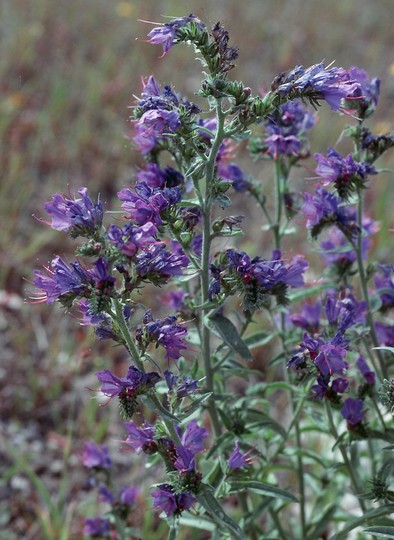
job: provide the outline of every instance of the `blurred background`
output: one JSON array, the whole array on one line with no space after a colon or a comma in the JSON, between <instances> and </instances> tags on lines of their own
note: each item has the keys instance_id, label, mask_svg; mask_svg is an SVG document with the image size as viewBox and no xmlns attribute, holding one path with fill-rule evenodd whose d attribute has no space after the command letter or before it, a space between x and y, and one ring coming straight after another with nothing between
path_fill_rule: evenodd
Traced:
<instances>
[{"instance_id":1,"label":"blurred background","mask_svg":"<svg viewBox=\"0 0 394 540\"><path fill-rule=\"evenodd\" d=\"M200 67L191 48L180 46L161 59L161 48L143 42L152 27L142 21L166 22L163 16L175 17L192 13L210 25L221 19L230 33L230 44L240 46L238 65L229 75L249 85L255 94L268 88L275 75L300 63L306 66L322 61L346 68L355 64L383 82L378 111L368 124L379 134L394 130L394 35L392 27L392 0L333 0L327 3L310 0L182 0L127 1L103 0L4 0L0 1L0 162L1 166L0 201L0 453L0 539L81 539L82 516L90 511L84 490L84 474L77 458L84 440L102 441L108 434L118 439L122 430L115 407L99 408L87 387L95 386L95 370L123 366L126 360L118 350L96 342L87 330L55 307L28 304L32 272L59 254L72 257L72 246L65 236L46 227L32 216L44 217L43 204L56 192L74 192L81 186L87 186L91 194L99 193L109 208L118 190L129 183L142 159L134 153L126 136L131 128L128 109L141 90L141 77L153 73L159 82L174 84L177 91L192 99L200 84ZM393 172L387 172L374 179L367 198L370 215L380 221L381 229L374 246L373 256L392 264L393 192ZM312 136L312 151L322 152L335 144L348 119L323 107L319 111L320 120ZM165 538L158 524L142 524L153 538ZM263 181L270 181L271 174L255 163L251 170ZM380 168L394 168L394 151L378 161ZM309 162L300 174L310 178L314 162ZM127 471L127 459L119 458L119 467Z\"/></svg>"}]
</instances>

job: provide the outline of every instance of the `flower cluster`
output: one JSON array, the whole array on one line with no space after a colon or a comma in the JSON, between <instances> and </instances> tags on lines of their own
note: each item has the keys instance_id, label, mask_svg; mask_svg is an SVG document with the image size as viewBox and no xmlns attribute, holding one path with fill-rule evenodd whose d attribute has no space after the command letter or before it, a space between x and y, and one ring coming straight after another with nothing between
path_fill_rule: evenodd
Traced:
<instances>
[{"instance_id":1,"label":"flower cluster","mask_svg":"<svg viewBox=\"0 0 394 540\"><path fill-rule=\"evenodd\" d=\"M213 298L221 293L228 295L236 294L242 296L244 310L252 312L263 307L269 307L270 297L274 296L278 304L286 305L288 302L286 294L289 287L294 288L304 285L303 274L308 267L307 261L299 256L294 257L287 267L283 261L279 250L274 251L270 260L266 260L259 257L251 258L244 252L238 252L234 250L227 250L220 259L218 264L211 264L211 274L213 278L210 288L211 297Z\"/></svg>"}]
</instances>

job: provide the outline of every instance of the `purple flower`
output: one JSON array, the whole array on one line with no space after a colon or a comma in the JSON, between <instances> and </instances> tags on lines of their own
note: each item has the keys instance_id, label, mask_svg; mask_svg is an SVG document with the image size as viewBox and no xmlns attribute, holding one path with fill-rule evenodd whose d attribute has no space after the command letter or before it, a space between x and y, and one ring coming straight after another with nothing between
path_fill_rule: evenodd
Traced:
<instances>
[{"instance_id":1,"label":"purple flower","mask_svg":"<svg viewBox=\"0 0 394 540\"><path fill-rule=\"evenodd\" d=\"M151 388L157 383L160 377L156 372L151 372L145 373L131 365L125 378L120 378L112 374L112 372L108 370L104 370L96 373L98 380L102 383L101 390L102 393L111 398L125 395L127 396L138 395Z\"/></svg>"},{"instance_id":2,"label":"purple flower","mask_svg":"<svg viewBox=\"0 0 394 540\"><path fill-rule=\"evenodd\" d=\"M316 104L319 100L324 99L333 110L339 110L344 99L354 94L361 85L357 82L349 78L349 73L342 68L326 68L322 62L311 66L305 70L302 66L297 66L291 71L284 75L281 75L273 84L276 91L279 95L288 97L288 99L292 99L296 97L309 99L312 104Z\"/></svg>"},{"instance_id":3,"label":"purple flower","mask_svg":"<svg viewBox=\"0 0 394 540\"><path fill-rule=\"evenodd\" d=\"M251 184L243 170L236 164L234 163L225 164L222 160L219 161L218 170L219 174L225 179L231 181L234 189L238 192L244 192L251 188Z\"/></svg>"},{"instance_id":4,"label":"purple flower","mask_svg":"<svg viewBox=\"0 0 394 540\"><path fill-rule=\"evenodd\" d=\"M347 354L346 350L342 348L329 343L321 346L319 352L317 356L314 360L315 364L323 376L333 375L335 373L342 374L344 370L348 368L348 363L342 359Z\"/></svg>"},{"instance_id":5,"label":"purple flower","mask_svg":"<svg viewBox=\"0 0 394 540\"><path fill-rule=\"evenodd\" d=\"M280 134L272 134L264 140L265 144L268 148L267 153L277 160L279 156L289 155L298 156L301 150L302 146L302 142L298 138L293 135L289 135L285 136Z\"/></svg>"},{"instance_id":6,"label":"purple flower","mask_svg":"<svg viewBox=\"0 0 394 540\"><path fill-rule=\"evenodd\" d=\"M343 394L348 389L349 385L349 381L343 377L339 377L332 381L331 386L333 391L339 394Z\"/></svg>"},{"instance_id":7,"label":"purple flower","mask_svg":"<svg viewBox=\"0 0 394 540\"><path fill-rule=\"evenodd\" d=\"M179 444L176 448L177 457L174 463L175 468L180 472L183 473L194 471L195 467L195 458L194 460L195 454L191 450Z\"/></svg>"},{"instance_id":8,"label":"purple flower","mask_svg":"<svg viewBox=\"0 0 394 540\"><path fill-rule=\"evenodd\" d=\"M198 426L197 420L191 420L188 424L181 438L182 445L194 455L200 453L204 451L204 439L208 437L208 432L205 428Z\"/></svg>"},{"instance_id":9,"label":"purple flower","mask_svg":"<svg viewBox=\"0 0 394 540\"><path fill-rule=\"evenodd\" d=\"M84 444L83 451L81 456L82 464L88 468L92 468L109 469L112 464L109 455L107 446L105 444L99 445L94 443L86 442Z\"/></svg>"},{"instance_id":10,"label":"purple flower","mask_svg":"<svg viewBox=\"0 0 394 540\"><path fill-rule=\"evenodd\" d=\"M38 270L34 270L35 277L33 281L35 286L43 292L43 295L36 294L39 301L45 301L49 304L59 300L66 305L70 306L76 297L83 294L88 291L89 287L93 285L92 276L77 262L72 263L70 268L61 258L57 256L51 261L51 268L45 268L47 275Z\"/></svg>"},{"instance_id":11,"label":"purple flower","mask_svg":"<svg viewBox=\"0 0 394 540\"><path fill-rule=\"evenodd\" d=\"M272 135L276 134L284 137L291 136L302 137L306 131L312 128L315 124L315 118L302 104L298 98L283 104L271 115L268 118L264 125L265 130Z\"/></svg>"},{"instance_id":12,"label":"purple flower","mask_svg":"<svg viewBox=\"0 0 394 540\"><path fill-rule=\"evenodd\" d=\"M390 326L385 324L381 322L375 322L375 328L380 345L383 346L394 347L394 325Z\"/></svg>"},{"instance_id":13,"label":"purple flower","mask_svg":"<svg viewBox=\"0 0 394 540\"><path fill-rule=\"evenodd\" d=\"M174 19L167 23L162 26L154 28L148 35L149 39L149 43L154 44L158 44L162 45L163 49L163 55L167 53L173 46L176 42L176 38L177 30L190 23L190 22L194 22L201 29L205 28L205 25L196 17L192 13L190 15Z\"/></svg>"},{"instance_id":14,"label":"purple flower","mask_svg":"<svg viewBox=\"0 0 394 540\"><path fill-rule=\"evenodd\" d=\"M129 257L134 257L138 250L140 250L152 244L158 244L154 237L157 233L157 228L153 223L148 222L139 227L135 227L132 223L129 223L121 229L114 225L111 225L109 229L108 236L109 241L114 245L125 255Z\"/></svg>"},{"instance_id":15,"label":"purple flower","mask_svg":"<svg viewBox=\"0 0 394 540\"><path fill-rule=\"evenodd\" d=\"M375 373L370 368L364 357L361 354L358 359L356 361L356 365L359 370L364 378L367 384L371 386L375 385Z\"/></svg>"},{"instance_id":16,"label":"purple flower","mask_svg":"<svg viewBox=\"0 0 394 540\"><path fill-rule=\"evenodd\" d=\"M343 232L347 238L352 239L357 231L357 226L354 213L350 208L342 206L340 199L333 194L322 188L318 188L315 195L304 193L304 203L301 209L307 219L306 225L311 231L312 238L316 238L325 227L333 225L337 226Z\"/></svg>"},{"instance_id":17,"label":"purple flower","mask_svg":"<svg viewBox=\"0 0 394 540\"><path fill-rule=\"evenodd\" d=\"M387 310L394 307L394 265L380 265L379 270L381 271L375 275L375 286L377 290L376 292L379 294L382 305L382 310Z\"/></svg>"},{"instance_id":18,"label":"purple flower","mask_svg":"<svg viewBox=\"0 0 394 540\"><path fill-rule=\"evenodd\" d=\"M153 320L150 311L148 311L145 318L147 322L144 326L138 328L137 331L136 337L142 348L145 349L149 343L155 343L165 349L165 358L168 360L172 358L176 360L181 356L181 349L187 349L184 339L187 333L187 329L183 326L179 324L176 324L176 316L171 316L161 319Z\"/></svg>"},{"instance_id":19,"label":"purple flower","mask_svg":"<svg viewBox=\"0 0 394 540\"><path fill-rule=\"evenodd\" d=\"M193 495L187 492L176 494L173 487L168 484L162 484L157 486L158 489L152 492L153 502L153 506L159 508L165 512L168 517L172 515L179 516L184 510L188 510L192 506L195 501Z\"/></svg>"},{"instance_id":20,"label":"purple flower","mask_svg":"<svg viewBox=\"0 0 394 540\"><path fill-rule=\"evenodd\" d=\"M93 518L86 518L84 527L83 532L84 535L94 537L100 537L100 538L104 537L108 538L110 535L110 523L109 519L100 517Z\"/></svg>"},{"instance_id":21,"label":"purple flower","mask_svg":"<svg viewBox=\"0 0 394 540\"><path fill-rule=\"evenodd\" d=\"M228 462L228 466L230 470L235 470L250 466L252 462L250 457L248 457L249 452L243 453L240 450L238 440L235 444L234 449L229 458Z\"/></svg>"},{"instance_id":22,"label":"purple flower","mask_svg":"<svg viewBox=\"0 0 394 540\"><path fill-rule=\"evenodd\" d=\"M173 276L182 275L183 273L183 269L189 265L189 259L184 253L180 254L172 253L165 249L164 245L161 244L151 245L137 255L135 259L136 265L136 272L139 278L144 281L148 280L159 285L165 283Z\"/></svg>"},{"instance_id":23,"label":"purple flower","mask_svg":"<svg viewBox=\"0 0 394 540\"><path fill-rule=\"evenodd\" d=\"M77 191L82 197L78 199L67 198L61 194L54 194L51 202L48 202L43 206L52 219L50 226L54 229L61 231L70 231L71 236L75 237L80 235L83 236L91 235L99 231L102 225L103 213L103 208L101 202L93 203L87 193L87 188L83 187Z\"/></svg>"},{"instance_id":24,"label":"purple flower","mask_svg":"<svg viewBox=\"0 0 394 540\"><path fill-rule=\"evenodd\" d=\"M176 396L179 398L183 398L188 396L194 393L197 389L197 385L198 381L186 376L181 379L170 371L165 369L164 373L166 384L171 392L176 384Z\"/></svg>"},{"instance_id":25,"label":"purple flower","mask_svg":"<svg viewBox=\"0 0 394 540\"><path fill-rule=\"evenodd\" d=\"M122 207L128 215L127 218L132 219L139 225L143 225L150 222L159 227L163 223L161 214L169 207L175 205L181 200L182 192L179 187L159 189L153 189L143 182L136 185L134 192L127 188L122 189L118 194L119 199L123 202Z\"/></svg>"},{"instance_id":26,"label":"purple flower","mask_svg":"<svg viewBox=\"0 0 394 540\"><path fill-rule=\"evenodd\" d=\"M119 499L121 504L123 505L132 506L134 505L141 490L137 487L133 486L131 487L126 487L121 490Z\"/></svg>"},{"instance_id":27,"label":"purple flower","mask_svg":"<svg viewBox=\"0 0 394 540\"><path fill-rule=\"evenodd\" d=\"M153 426L146 422L142 426L138 427L132 420L124 424L125 429L126 428L128 435L124 443L125 444L133 448L138 454L142 451L147 453L151 453L151 451L156 449L156 444L154 441L155 430Z\"/></svg>"},{"instance_id":28,"label":"purple flower","mask_svg":"<svg viewBox=\"0 0 394 540\"><path fill-rule=\"evenodd\" d=\"M352 94L348 97L350 104L356 109L358 116L362 119L369 117L374 112L378 102L380 93L380 80L377 78L369 79L368 74L363 70L354 66L348 70L349 79L356 81L359 85Z\"/></svg>"},{"instance_id":29,"label":"purple flower","mask_svg":"<svg viewBox=\"0 0 394 540\"><path fill-rule=\"evenodd\" d=\"M115 503L116 499L113 493L109 489L108 487L103 485L99 489L99 497L101 502L107 503L112 505Z\"/></svg>"},{"instance_id":30,"label":"purple flower","mask_svg":"<svg viewBox=\"0 0 394 540\"><path fill-rule=\"evenodd\" d=\"M315 304L303 304L302 308L300 313L296 313L290 316L291 322L297 327L302 328L308 332L315 335L319 330L321 314L321 301L318 300Z\"/></svg>"},{"instance_id":31,"label":"purple flower","mask_svg":"<svg viewBox=\"0 0 394 540\"><path fill-rule=\"evenodd\" d=\"M363 419L363 400L359 399L348 398L344 401L344 405L341 410L341 414L346 421L349 429L353 428L357 425L361 423Z\"/></svg>"},{"instance_id":32,"label":"purple flower","mask_svg":"<svg viewBox=\"0 0 394 540\"><path fill-rule=\"evenodd\" d=\"M342 199L347 199L356 188L361 188L365 186L367 175L372 174L377 174L376 169L367 163L361 162L356 162L350 153L344 159L334 148L328 148L326 156L316 153L314 157L318 165L315 171L324 181L323 185L333 184Z\"/></svg>"}]
</instances>

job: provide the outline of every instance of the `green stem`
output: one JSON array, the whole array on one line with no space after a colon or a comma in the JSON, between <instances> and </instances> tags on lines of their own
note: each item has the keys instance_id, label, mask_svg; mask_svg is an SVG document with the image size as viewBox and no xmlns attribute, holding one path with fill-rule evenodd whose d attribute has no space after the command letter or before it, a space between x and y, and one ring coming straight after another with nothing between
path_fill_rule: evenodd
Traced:
<instances>
[{"instance_id":1,"label":"green stem","mask_svg":"<svg viewBox=\"0 0 394 540\"><path fill-rule=\"evenodd\" d=\"M203 216L203 238L201 271L201 304L209 303L209 276L211 241L211 195L217 154L224 137L224 129L225 115L222 110L221 105L221 100L218 98L216 107L217 117L217 130L206 165L204 203L202 210ZM212 367L211 360L210 332L205 324L204 317L201 317L201 339L202 353L207 390L214 393L214 371ZM208 402L208 409L216 436L221 435L221 425L214 399L211 397Z\"/></svg>"},{"instance_id":2,"label":"green stem","mask_svg":"<svg viewBox=\"0 0 394 540\"><path fill-rule=\"evenodd\" d=\"M123 311L123 304L118 300L114 298L113 303L116 313L111 315L117 323L119 327L126 344L126 346L133 360L138 368L145 374L145 368L140 356L139 352L124 318ZM181 443L179 436L174 426L174 422L168 419L161 411L163 407L155 394L151 393L149 397L155 406L161 417L171 437L177 446Z\"/></svg>"},{"instance_id":3,"label":"green stem","mask_svg":"<svg viewBox=\"0 0 394 540\"><path fill-rule=\"evenodd\" d=\"M281 162L279 159L275 159L275 173L276 195L276 221L273 231L274 231L275 245L276 249L280 249L281 241L281 233L282 207L282 171Z\"/></svg>"},{"instance_id":4,"label":"green stem","mask_svg":"<svg viewBox=\"0 0 394 540\"><path fill-rule=\"evenodd\" d=\"M357 189L358 201L357 215L358 227L359 228L358 233L356 248L357 261L362 294L367 308L367 322L370 330L372 342L376 348L380 346L375 329L368 291L367 281L362 254L362 238L363 200L362 191L359 186ZM382 378L387 378L387 370L380 350L376 351L380 367Z\"/></svg>"},{"instance_id":5,"label":"green stem","mask_svg":"<svg viewBox=\"0 0 394 540\"><path fill-rule=\"evenodd\" d=\"M351 462L347 454L346 449L342 445L338 445L340 451L345 465L349 473L349 474L355 495L358 499L359 505L364 514L367 510L363 500L357 496L361 491L358 481L358 479ZM331 406L328 400L325 400L325 406L328 420L329 424L329 428L332 435L337 442L339 436L333 419L332 413Z\"/></svg>"}]
</instances>

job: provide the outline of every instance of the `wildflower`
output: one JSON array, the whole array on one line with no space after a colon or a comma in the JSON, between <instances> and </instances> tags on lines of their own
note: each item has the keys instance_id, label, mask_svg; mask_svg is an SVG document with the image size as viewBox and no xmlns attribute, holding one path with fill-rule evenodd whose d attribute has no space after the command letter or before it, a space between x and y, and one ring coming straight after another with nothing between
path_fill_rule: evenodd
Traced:
<instances>
[{"instance_id":1,"label":"wildflower","mask_svg":"<svg viewBox=\"0 0 394 540\"><path fill-rule=\"evenodd\" d=\"M292 314L290 318L292 323L297 327L302 328L311 334L316 334L319 330L321 314L321 301L318 300L315 304L303 304L302 308L300 313Z\"/></svg>"},{"instance_id":2,"label":"wildflower","mask_svg":"<svg viewBox=\"0 0 394 540\"><path fill-rule=\"evenodd\" d=\"M314 360L315 364L323 376L332 375L335 373L342 374L344 370L348 368L348 363L345 361L343 359L346 354L346 350L340 347L336 346L331 343L328 343L321 346L319 350L319 353Z\"/></svg>"},{"instance_id":3,"label":"wildflower","mask_svg":"<svg viewBox=\"0 0 394 540\"><path fill-rule=\"evenodd\" d=\"M192 14L191 15L174 19L167 23L159 27L154 28L148 35L149 39L149 43L162 45L163 49L163 55L167 53L174 45L176 42L177 30L188 24L192 22L196 23L199 27L204 28L205 26L197 17Z\"/></svg>"},{"instance_id":4,"label":"wildflower","mask_svg":"<svg viewBox=\"0 0 394 540\"><path fill-rule=\"evenodd\" d=\"M361 354L356 361L356 365L361 373L365 380L368 385L373 386L375 383L375 373L370 368L364 357Z\"/></svg>"},{"instance_id":5,"label":"wildflower","mask_svg":"<svg viewBox=\"0 0 394 540\"><path fill-rule=\"evenodd\" d=\"M101 502L104 502L112 505L114 504L116 500L115 496L112 492L107 486L102 485L99 489L99 497Z\"/></svg>"},{"instance_id":6,"label":"wildflower","mask_svg":"<svg viewBox=\"0 0 394 540\"><path fill-rule=\"evenodd\" d=\"M345 159L334 148L328 148L327 156L317 153L313 156L318 164L315 171L324 181L323 185L333 183L341 199L346 199L352 194L350 193L358 188L364 188L368 174L377 174L376 168L364 162L356 162L353 158L352 154L348 154Z\"/></svg>"},{"instance_id":7,"label":"wildflower","mask_svg":"<svg viewBox=\"0 0 394 540\"><path fill-rule=\"evenodd\" d=\"M124 443L125 444L133 448L138 454L142 451L148 454L154 453L157 449L157 445L154 440L155 430L153 426L146 422L142 426L138 427L133 421L130 421L124 424L125 429L126 428L128 435Z\"/></svg>"},{"instance_id":8,"label":"wildflower","mask_svg":"<svg viewBox=\"0 0 394 540\"><path fill-rule=\"evenodd\" d=\"M368 74L363 70L355 66L348 69L348 75L349 79L358 83L358 86L349 97L350 102L349 107L353 106L356 110L359 118L364 119L372 115L378 103L380 92L380 80L376 78L369 79Z\"/></svg>"},{"instance_id":9,"label":"wildflower","mask_svg":"<svg viewBox=\"0 0 394 540\"><path fill-rule=\"evenodd\" d=\"M35 277L33 281L34 285L43 292L43 296L38 297L43 300L50 304L58 300L66 307L70 307L77 296L81 296L89 291L89 289L93 284L92 276L77 262L72 263L70 268L61 258L57 256L52 260L50 268L46 268L47 276L38 270L34 270Z\"/></svg>"},{"instance_id":10,"label":"wildflower","mask_svg":"<svg viewBox=\"0 0 394 540\"><path fill-rule=\"evenodd\" d=\"M317 105L320 100L324 99L334 112L341 109L341 105L347 106L342 101L351 96L361 87L359 83L349 78L349 73L342 68L326 68L322 62L311 66L305 70L302 66L297 66L290 72L279 75L273 82L272 89L278 94L290 100L295 98L308 99L313 105Z\"/></svg>"},{"instance_id":11,"label":"wildflower","mask_svg":"<svg viewBox=\"0 0 394 540\"><path fill-rule=\"evenodd\" d=\"M388 325L382 322L377 321L375 324L375 328L379 343L383 346L394 347L394 325Z\"/></svg>"},{"instance_id":12,"label":"wildflower","mask_svg":"<svg viewBox=\"0 0 394 540\"><path fill-rule=\"evenodd\" d=\"M98 380L102 383L101 392L111 399L118 395L123 413L127 417L131 417L134 413L136 405L136 398L140 395L147 393L149 389L153 388L161 377L155 372L150 372L146 373L131 365L125 378L120 378L114 375L108 370L104 370L96 373Z\"/></svg>"},{"instance_id":13,"label":"wildflower","mask_svg":"<svg viewBox=\"0 0 394 540\"><path fill-rule=\"evenodd\" d=\"M359 399L347 398L344 403L344 405L341 410L341 414L346 421L348 426L349 430L354 429L355 426L362 423L363 419L363 400Z\"/></svg>"},{"instance_id":14,"label":"wildflower","mask_svg":"<svg viewBox=\"0 0 394 540\"><path fill-rule=\"evenodd\" d=\"M302 137L306 131L310 130L315 124L315 118L301 103L299 99L294 99L283 104L273 113L268 116L267 120L264 124L265 131L272 135L276 134L285 137L289 136Z\"/></svg>"},{"instance_id":15,"label":"wildflower","mask_svg":"<svg viewBox=\"0 0 394 540\"><path fill-rule=\"evenodd\" d=\"M135 503L140 492L140 488L133 486L131 487L126 487L121 490L119 500L122 505L133 506Z\"/></svg>"},{"instance_id":16,"label":"wildflower","mask_svg":"<svg viewBox=\"0 0 394 540\"><path fill-rule=\"evenodd\" d=\"M381 309L385 311L393 307L394 307L394 265L380 265L379 268L380 271L375 275L375 286L379 295L381 302Z\"/></svg>"},{"instance_id":17,"label":"wildflower","mask_svg":"<svg viewBox=\"0 0 394 540\"><path fill-rule=\"evenodd\" d=\"M244 172L239 166L234 163L230 163L227 165L222 161L219 162L218 170L219 174L226 180L230 180L235 191L239 192L243 192L248 190L251 186L251 184Z\"/></svg>"},{"instance_id":18,"label":"wildflower","mask_svg":"<svg viewBox=\"0 0 394 540\"><path fill-rule=\"evenodd\" d=\"M268 137L264 141L267 148L267 153L277 160L278 156L289 155L298 156L300 153L302 145L301 141L296 137L292 135L284 136L280 134L273 134Z\"/></svg>"},{"instance_id":19,"label":"wildflower","mask_svg":"<svg viewBox=\"0 0 394 540\"><path fill-rule=\"evenodd\" d=\"M318 188L314 196L308 193L304 193L304 203L301 210L307 219L306 225L311 231L312 238L316 238L325 227L334 225L340 229L349 240L353 239L357 231L357 226L354 213L347 207L342 206L340 199L333 194L322 188Z\"/></svg>"},{"instance_id":20,"label":"wildflower","mask_svg":"<svg viewBox=\"0 0 394 540\"><path fill-rule=\"evenodd\" d=\"M54 194L51 202L48 202L43 206L52 219L50 226L54 229L60 231L69 231L72 237L94 235L100 231L102 225L103 213L103 207L98 198L96 203L92 202L87 193L87 188L83 187L77 191L82 197L78 199L67 198L61 194Z\"/></svg>"},{"instance_id":21,"label":"wildflower","mask_svg":"<svg viewBox=\"0 0 394 540\"><path fill-rule=\"evenodd\" d=\"M89 536L95 538L110 538L110 523L109 519L100 517L96 517L94 518L86 518L84 527L83 532L84 535Z\"/></svg>"},{"instance_id":22,"label":"wildflower","mask_svg":"<svg viewBox=\"0 0 394 540\"><path fill-rule=\"evenodd\" d=\"M179 377L175 375L169 370L165 370L164 374L167 385L171 392L176 384L176 396L179 398L183 398L188 396L194 393L197 389L197 385L198 381L186 376L180 379Z\"/></svg>"},{"instance_id":23,"label":"wildflower","mask_svg":"<svg viewBox=\"0 0 394 540\"><path fill-rule=\"evenodd\" d=\"M108 236L109 241L119 249L121 253L129 257L134 257L138 250L150 245L157 243L154 237L158 233L157 228L152 222L146 222L145 224L139 227L135 227L132 223L129 223L122 228L120 228L112 224L109 229Z\"/></svg>"},{"instance_id":24,"label":"wildflower","mask_svg":"<svg viewBox=\"0 0 394 540\"><path fill-rule=\"evenodd\" d=\"M175 493L173 487L169 484L160 484L155 491L152 492L153 502L153 506L159 508L165 512L167 516L179 516L184 510L188 510L194 503L195 499L192 494L186 492L182 493Z\"/></svg>"},{"instance_id":25,"label":"wildflower","mask_svg":"<svg viewBox=\"0 0 394 540\"><path fill-rule=\"evenodd\" d=\"M136 273L139 279L143 281L150 281L155 284L159 285L167 282L173 276L178 276L183 274L183 269L189 265L189 258L184 254L177 254L165 249L164 245L160 244L150 246L138 254L135 259L136 269Z\"/></svg>"},{"instance_id":26,"label":"wildflower","mask_svg":"<svg viewBox=\"0 0 394 540\"><path fill-rule=\"evenodd\" d=\"M252 462L250 457L248 457L249 452L243 453L240 450L238 441L237 441L233 450L228 460L228 466L230 470L237 470L246 467L251 466Z\"/></svg>"},{"instance_id":27,"label":"wildflower","mask_svg":"<svg viewBox=\"0 0 394 540\"><path fill-rule=\"evenodd\" d=\"M168 360L172 358L176 360L180 357L182 349L187 349L184 339L187 333L187 329L183 326L176 324L176 316L170 316L163 319L159 319L153 320L150 310L145 314L145 324L137 329L136 338L143 350L145 350L149 343L156 343L156 346L162 346L165 350L165 358Z\"/></svg>"},{"instance_id":28,"label":"wildflower","mask_svg":"<svg viewBox=\"0 0 394 540\"><path fill-rule=\"evenodd\" d=\"M94 443L86 442L84 444L83 451L81 457L82 463L85 467L90 468L105 469L109 469L112 465L106 444L98 445Z\"/></svg>"},{"instance_id":29,"label":"wildflower","mask_svg":"<svg viewBox=\"0 0 394 540\"><path fill-rule=\"evenodd\" d=\"M198 426L197 420L191 420L188 424L181 438L182 445L194 455L203 452L204 448L204 439L208 437L208 432L205 428Z\"/></svg>"},{"instance_id":30,"label":"wildflower","mask_svg":"<svg viewBox=\"0 0 394 540\"><path fill-rule=\"evenodd\" d=\"M125 217L135 220L138 225L143 225L150 222L156 226L160 226L163 222L162 217L162 213L171 206L177 204L181 199L182 193L179 187L159 189L153 189L143 182L140 182L135 188L135 193L127 188L122 189L118 194L119 199L123 202L122 207L128 215Z\"/></svg>"}]
</instances>

